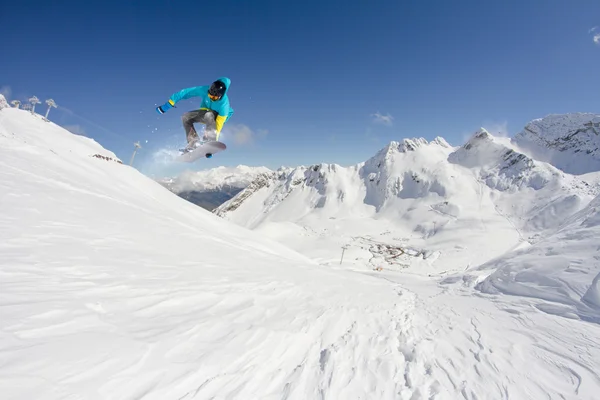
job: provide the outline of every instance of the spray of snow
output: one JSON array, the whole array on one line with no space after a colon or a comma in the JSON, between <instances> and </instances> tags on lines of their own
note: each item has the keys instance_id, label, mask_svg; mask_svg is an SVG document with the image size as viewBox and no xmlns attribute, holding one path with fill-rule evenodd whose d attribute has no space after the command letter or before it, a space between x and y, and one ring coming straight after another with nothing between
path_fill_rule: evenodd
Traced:
<instances>
[{"instance_id":1,"label":"spray of snow","mask_svg":"<svg viewBox=\"0 0 600 400\"><path fill-rule=\"evenodd\" d=\"M486 122L483 124L483 128L497 138L502 138L500 137L506 138L510 137L508 129L508 121L497 122L491 121L493 122Z\"/></svg>"}]
</instances>

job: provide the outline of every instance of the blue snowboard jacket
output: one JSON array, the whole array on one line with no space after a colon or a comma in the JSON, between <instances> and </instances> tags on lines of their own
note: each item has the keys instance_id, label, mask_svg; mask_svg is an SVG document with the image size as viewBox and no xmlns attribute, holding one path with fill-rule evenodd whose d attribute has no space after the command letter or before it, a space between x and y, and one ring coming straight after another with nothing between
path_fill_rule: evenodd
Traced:
<instances>
[{"instance_id":1,"label":"blue snowboard jacket","mask_svg":"<svg viewBox=\"0 0 600 400\"><path fill-rule=\"evenodd\" d=\"M216 118L216 129L219 134L225 122L232 116L234 111L230 105L227 93L231 84L231 80L225 76L217 79L224 83L226 88L223 97L217 101L211 100L208 96L208 91L211 85L205 86L200 86L187 88L175 93L170 97L169 102L172 106L180 100L196 97L202 97L202 101L200 105L200 109L207 110L215 110L218 114Z\"/></svg>"}]
</instances>

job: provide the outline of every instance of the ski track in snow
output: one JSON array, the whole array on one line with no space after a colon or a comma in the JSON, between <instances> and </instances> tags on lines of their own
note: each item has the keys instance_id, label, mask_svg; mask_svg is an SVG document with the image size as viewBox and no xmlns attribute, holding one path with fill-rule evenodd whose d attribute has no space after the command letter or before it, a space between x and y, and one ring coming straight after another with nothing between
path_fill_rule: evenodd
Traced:
<instances>
[{"instance_id":1,"label":"ski track in snow","mask_svg":"<svg viewBox=\"0 0 600 400\"><path fill-rule=\"evenodd\" d=\"M89 157L89 153L108 153L89 139L76 137L21 110L1 110L0 119L0 392L3 399L364 399L595 399L600 389L600 325L542 312L537 306L547 304L539 299L481 293L460 275L440 280L390 271L352 270L320 265L280 245L195 207L129 167ZM479 206L482 210L484 188L478 182ZM319 231L306 227L300 231L319 236Z\"/></svg>"}]
</instances>

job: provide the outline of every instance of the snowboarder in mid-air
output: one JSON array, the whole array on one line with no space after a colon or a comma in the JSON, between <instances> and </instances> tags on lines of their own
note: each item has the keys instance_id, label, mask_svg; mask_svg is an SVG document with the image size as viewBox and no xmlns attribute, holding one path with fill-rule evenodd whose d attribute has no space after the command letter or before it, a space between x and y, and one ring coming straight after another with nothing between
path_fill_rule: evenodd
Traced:
<instances>
[{"instance_id":1,"label":"snowboarder in mid-air","mask_svg":"<svg viewBox=\"0 0 600 400\"><path fill-rule=\"evenodd\" d=\"M218 141L222 129L224 124L233 114L233 110L230 105L227 93L231 83L230 79L226 77L221 77L215 81L209 86L200 86L183 89L173 94L166 103L156 108L158 114L163 114L175 105L178 101L194 97L202 97L202 101L199 109L187 112L182 115L182 120L188 144L184 151L185 152L193 150L197 146L204 142L213 140ZM201 141L194 127L194 123L205 123L205 132Z\"/></svg>"}]
</instances>

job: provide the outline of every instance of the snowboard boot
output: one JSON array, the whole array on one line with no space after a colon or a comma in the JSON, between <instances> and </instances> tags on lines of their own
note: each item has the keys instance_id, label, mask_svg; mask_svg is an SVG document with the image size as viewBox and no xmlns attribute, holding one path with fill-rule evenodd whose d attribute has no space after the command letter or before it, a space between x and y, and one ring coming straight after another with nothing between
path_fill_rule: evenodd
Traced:
<instances>
[{"instance_id":1,"label":"snowboard boot","mask_svg":"<svg viewBox=\"0 0 600 400\"><path fill-rule=\"evenodd\" d=\"M203 135L202 140L204 142L217 141L217 134L216 130L208 128L206 128Z\"/></svg>"},{"instance_id":2,"label":"snowboard boot","mask_svg":"<svg viewBox=\"0 0 600 400\"><path fill-rule=\"evenodd\" d=\"M196 139L192 141L188 143L188 144L185 148L181 149L179 149L180 152L184 154L194 150L195 149L204 143L204 142L198 139Z\"/></svg>"}]
</instances>

